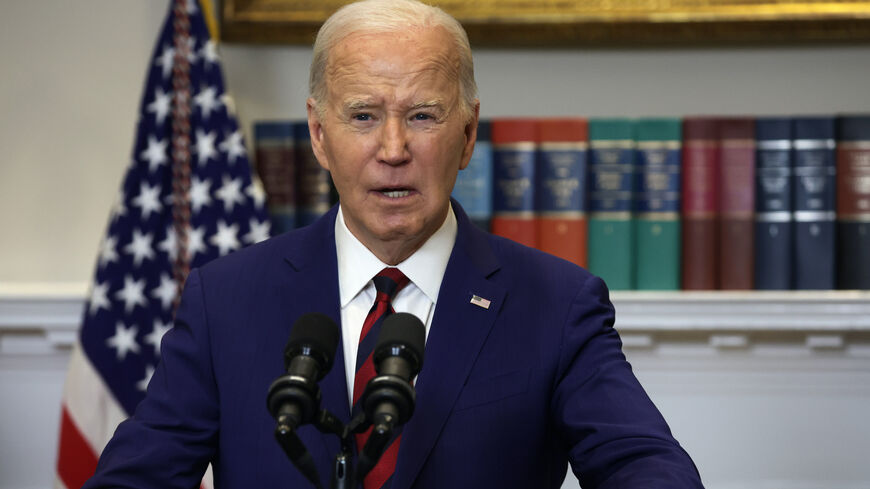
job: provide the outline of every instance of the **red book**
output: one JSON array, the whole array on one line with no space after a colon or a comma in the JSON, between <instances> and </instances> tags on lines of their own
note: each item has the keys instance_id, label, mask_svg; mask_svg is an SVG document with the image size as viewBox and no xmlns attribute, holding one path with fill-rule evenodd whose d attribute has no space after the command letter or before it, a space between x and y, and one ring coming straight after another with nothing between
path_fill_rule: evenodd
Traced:
<instances>
[{"instance_id":1,"label":"red book","mask_svg":"<svg viewBox=\"0 0 870 489\"><path fill-rule=\"evenodd\" d=\"M586 120L578 118L538 119L538 153L536 173L535 210L536 229L539 249L585 267L587 263L587 244L586 191L588 125Z\"/></svg>"},{"instance_id":2,"label":"red book","mask_svg":"<svg viewBox=\"0 0 870 489\"><path fill-rule=\"evenodd\" d=\"M719 288L727 290L750 290L754 288L754 246L755 170L755 121L751 118L728 118L719 121L720 149L720 173L719 270Z\"/></svg>"},{"instance_id":3,"label":"red book","mask_svg":"<svg viewBox=\"0 0 870 489\"><path fill-rule=\"evenodd\" d=\"M493 215L491 226L493 234L499 235L531 247L537 246L536 227L534 216L535 169L537 129L535 121L531 119L494 119L491 123L491 133L493 152Z\"/></svg>"},{"instance_id":4,"label":"red book","mask_svg":"<svg viewBox=\"0 0 870 489\"><path fill-rule=\"evenodd\" d=\"M719 230L717 224L719 209L719 135L717 119L701 117L684 118L683 133L684 137L682 179L683 194L682 213L683 220L682 233L682 286L684 290L712 290L718 288L718 260Z\"/></svg>"},{"instance_id":5,"label":"red book","mask_svg":"<svg viewBox=\"0 0 870 489\"><path fill-rule=\"evenodd\" d=\"M840 289L859 289L870 290L870 115L859 116L841 116L838 120L837 165L836 186L839 252L837 257L839 266L838 285Z\"/></svg>"}]
</instances>

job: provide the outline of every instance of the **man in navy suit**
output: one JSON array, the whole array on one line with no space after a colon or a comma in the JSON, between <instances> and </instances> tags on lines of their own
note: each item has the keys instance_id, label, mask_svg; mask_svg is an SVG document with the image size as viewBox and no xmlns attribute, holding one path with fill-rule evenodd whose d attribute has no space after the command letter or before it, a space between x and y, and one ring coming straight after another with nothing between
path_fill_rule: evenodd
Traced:
<instances>
[{"instance_id":1,"label":"man in navy suit","mask_svg":"<svg viewBox=\"0 0 870 489\"><path fill-rule=\"evenodd\" d=\"M441 11L409 0L370 0L342 8L323 25L315 44L308 113L312 144L319 163L331 172L341 203L314 224L228 256L190 274L174 329L163 338L161 362L135 415L118 428L87 487L195 487L211 462L217 488L312 487L287 459L273 437L275 423L264 405L270 382L283 373L282 348L297 317L310 312L323 312L341 325L341 343L332 369L321 382L322 406L347 423L350 416L360 334L377 292L371 278L385 268L396 268L410 280L392 299L392 308L417 315L426 325L425 363L416 381L416 411L405 426L384 486L394 489L501 488L559 488L569 464L584 488L702 488L697 470L637 381L623 355L606 287L600 279L565 261L475 229L459 205L449 197L458 172L468 164L474 146L479 110L469 45L461 25ZM307 425L297 430L324 480L328 480L339 441Z\"/></svg>"}]
</instances>

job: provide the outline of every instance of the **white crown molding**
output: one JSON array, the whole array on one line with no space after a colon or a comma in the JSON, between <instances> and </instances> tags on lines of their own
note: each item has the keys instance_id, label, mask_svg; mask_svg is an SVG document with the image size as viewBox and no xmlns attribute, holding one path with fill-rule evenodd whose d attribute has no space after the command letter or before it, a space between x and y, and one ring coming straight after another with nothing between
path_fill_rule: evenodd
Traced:
<instances>
[{"instance_id":1,"label":"white crown molding","mask_svg":"<svg viewBox=\"0 0 870 489\"><path fill-rule=\"evenodd\" d=\"M665 342L682 341L703 344L714 349L743 349L751 347L759 336L774 334L812 350L837 350L846 348L855 336L860 335L865 343L870 335L870 291L718 292L674 292L619 291L611 293L616 309L616 325L627 348L650 348ZM84 308L87 286L79 283L59 283L55 284L0 284L0 354L42 354L71 347L76 337Z\"/></svg>"}]
</instances>

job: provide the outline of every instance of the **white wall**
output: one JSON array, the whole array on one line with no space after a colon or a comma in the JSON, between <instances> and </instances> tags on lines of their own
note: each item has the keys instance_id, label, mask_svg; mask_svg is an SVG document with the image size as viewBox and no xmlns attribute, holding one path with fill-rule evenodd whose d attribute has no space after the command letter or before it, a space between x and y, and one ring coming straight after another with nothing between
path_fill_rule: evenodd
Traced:
<instances>
[{"instance_id":1,"label":"white wall","mask_svg":"<svg viewBox=\"0 0 870 489\"><path fill-rule=\"evenodd\" d=\"M91 275L98 244L130 154L137 108L147 63L166 9L167 1L111 0L6 0L0 6L0 291L55 290L67 283L82 294ZM651 115L870 112L870 45L847 47L591 50L477 50L475 56L483 117L522 115L640 116ZM692 450L712 487L794 487L798 480L807 480L806 487L858 487L870 480L865 458L870 434L861 412L868 412L868 355L815 354L770 374L763 373L782 361L746 358L739 352L712 355L690 349L672 357L645 350L632 354L639 374L674 425L677 436ZM0 351L0 421L0 484L1 488L47 487L51 480L56 422L53 416L60 394L65 353L50 354L47 362ZM223 46L224 69L244 127L261 118L303 118L310 49L303 47ZM837 448L857 448L853 456L831 459ZM830 474L809 474L818 465L832 470ZM21 423L36 412L39 421Z\"/></svg>"}]
</instances>

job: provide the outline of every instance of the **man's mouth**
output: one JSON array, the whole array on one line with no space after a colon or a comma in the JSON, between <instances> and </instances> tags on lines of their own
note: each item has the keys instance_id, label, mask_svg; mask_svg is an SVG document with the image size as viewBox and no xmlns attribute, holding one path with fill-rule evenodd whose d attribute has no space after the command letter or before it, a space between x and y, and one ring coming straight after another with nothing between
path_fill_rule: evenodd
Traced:
<instances>
[{"instance_id":1,"label":"man's mouth","mask_svg":"<svg viewBox=\"0 0 870 489\"><path fill-rule=\"evenodd\" d=\"M383 189L379 191L383 195L389 198L400 198L409 196L411 193L411 191L407 189Z\"/></svg>"}]
</instances>

